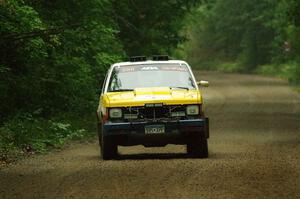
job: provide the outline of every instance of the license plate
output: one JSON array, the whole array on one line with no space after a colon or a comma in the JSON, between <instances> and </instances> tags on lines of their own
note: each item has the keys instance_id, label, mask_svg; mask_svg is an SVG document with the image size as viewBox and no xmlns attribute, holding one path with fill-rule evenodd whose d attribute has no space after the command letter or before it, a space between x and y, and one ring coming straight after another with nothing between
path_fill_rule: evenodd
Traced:
<instances>
[{"instance_id":1,"label":"license plate","mask_svg":"<svg viewBox=\"0 0 300 199\"><path fill-rule=\"evenodd\" d=\"M165 126L163 125L147 125L149 126L145 126L145 134L158 134L165 133Z\"/></svg>"}]
</instances>

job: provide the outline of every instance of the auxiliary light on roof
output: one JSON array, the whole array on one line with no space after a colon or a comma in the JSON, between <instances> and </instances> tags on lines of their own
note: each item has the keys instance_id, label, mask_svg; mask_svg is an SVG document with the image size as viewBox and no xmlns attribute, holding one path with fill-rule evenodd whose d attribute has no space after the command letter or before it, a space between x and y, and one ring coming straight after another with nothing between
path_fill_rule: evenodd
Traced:
<instances>
[{"instance_id":1,"label":"auxiliary light on roof","mask_svg":"<svg viewBox=\"0 0 300 199\"><path fill-rule=\"evenodd\" d=\"M169 56L167 55L153 55L152 58L153 61L167 61L169 60ZM147 59L147 57L145 56L132 56L134 57L130 57L130 62L139 62L146 61Z\"/></svg>"},{"instance_id":2,"label":"auxiliary light on roof","mask_svg":"<svg viewBox=\"0 0 300 199\"><path fill-rule=\"evenodd\" d=\"M153 61L168 61L169 60L169 56L167 55L153 55L152 58Z\"/></svg>"},{"instance_id":3,"label":"auxiliary light on roof","mask_svg":"<svg viewBox=\"0 0 300 199\"><path fill-rule=\"evenodd\" d=\"M146 61L147 57L146 59L146 56L132 56L134 57L130 57L130 62L137 62L142 61Z\"/></svg>"}]
</instances>

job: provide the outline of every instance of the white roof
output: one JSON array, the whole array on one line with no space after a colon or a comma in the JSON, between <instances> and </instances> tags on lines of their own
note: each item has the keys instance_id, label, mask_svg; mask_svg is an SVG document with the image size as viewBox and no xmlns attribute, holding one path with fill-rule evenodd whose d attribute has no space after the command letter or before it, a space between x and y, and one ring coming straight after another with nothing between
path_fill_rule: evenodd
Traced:
<instances>
[{"instance_id":1,"label":"white roof","mask_svg":"<svg viewBox=\"0 0 300 199\"><path fill-rule=\"evenodd\" d=\"M188 65L185 61L179 60L175 60L161 61L145 60L147 61L133 62L121 62L113 64L112 67L119 66L135 65L148 64L161 64L165 63L178 64L184 64Z\"/></svg>"}]
</instances>

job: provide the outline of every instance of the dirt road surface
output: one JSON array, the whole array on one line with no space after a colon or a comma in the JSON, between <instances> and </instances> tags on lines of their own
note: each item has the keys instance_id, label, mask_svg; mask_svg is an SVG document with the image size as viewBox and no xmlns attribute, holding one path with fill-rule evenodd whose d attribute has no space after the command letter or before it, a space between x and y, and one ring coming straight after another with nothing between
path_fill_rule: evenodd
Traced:
<instances>
[{"instance_id":1,"label":"dirt road surface","mask_svg":"<svg viewBox=\"0 0 300 199\"><path fill-rule=\"evenodd\" d=\"M300 96L289 87L286 82L279 79L247 75L224 74L212 72L195 72L198 79L209 80L211 86L204 89L205 107L206 113L211 119L211 136L209 142L210 157L206 159L189 159L185 154L185 147L170 145L164 148L145 148L141 146L131 147L119 147L121 154L121 160L103 161L99 159L99 149L96 141L91 143L83 144L75 144L62 151L23 160L14 165L0 169L0 199L13 198L114 198L273 198L300 198Z\"/></svg>"}]
</instances>

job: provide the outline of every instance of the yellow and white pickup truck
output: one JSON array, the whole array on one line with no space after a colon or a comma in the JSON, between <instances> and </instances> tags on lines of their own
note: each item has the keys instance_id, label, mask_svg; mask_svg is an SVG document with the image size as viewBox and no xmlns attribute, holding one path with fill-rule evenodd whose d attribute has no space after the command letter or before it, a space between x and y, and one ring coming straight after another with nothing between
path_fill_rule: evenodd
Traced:
<instances>
[{"instance_id":1,"label":"yellow and white pickup truck","mask_svg":"<svg viewBox=\"0 0 300 199\"><path fill-rule=\"evenodd\" d=\"M168 56L153 56L153 60L146 60L146 57L132 57L129 62L125 62L113 64L108 71L104 82L97 112L99 141L101 157L104 159L112 159L117 157L118 151L118 145L124 146L141 145L148 147L164 146L168 144L180 144L187 145L187 153L192 157L206 158L208 155L209 121L202 110L203 98L198 86L208 86L208 82L204 81L196 82L195 78L190 67L185 61L177 60L169 60Z\"/></svg>"}]
</instances>

